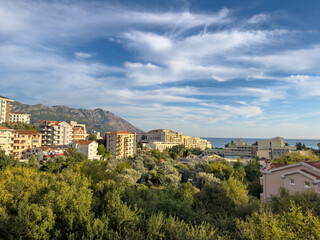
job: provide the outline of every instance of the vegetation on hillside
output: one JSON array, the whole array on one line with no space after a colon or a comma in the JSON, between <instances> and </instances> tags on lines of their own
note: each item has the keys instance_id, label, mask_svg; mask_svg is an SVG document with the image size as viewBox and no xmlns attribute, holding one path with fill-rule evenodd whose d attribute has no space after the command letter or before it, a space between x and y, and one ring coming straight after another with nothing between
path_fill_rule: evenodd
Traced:
<instances>
[{"instance_id":1,"label":"vegetation on hillside","mask_svg":"<svg viewBox=\"0 0 320 240\"><path fill-rule=\"evenodd\" d=\"M198 240L205 239L319 239L320 197L313 192L309 192L290 195L283 190L278 197L273 197L268 203L262 204L258 198L262 188L256 187L260 177L259 164L254 160L244 167L240 161L233 165L225 161L205 162L194 162L186 165L167 157L164 162L158 152L149 152L127 159L117 160L109 156L106 161L89 161L74 149L68 149L64 158L56 157L39 163L32 158L28 164L23 164L14 160L12 156L6 156L0 150L0 239L194 239Z\"/></svg>"}]
</instances>

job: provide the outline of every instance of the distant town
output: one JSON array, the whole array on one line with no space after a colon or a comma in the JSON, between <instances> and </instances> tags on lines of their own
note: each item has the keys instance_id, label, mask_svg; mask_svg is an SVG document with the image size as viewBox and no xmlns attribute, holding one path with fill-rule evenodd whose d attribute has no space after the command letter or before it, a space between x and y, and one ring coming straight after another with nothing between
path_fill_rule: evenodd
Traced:
<instances>
[{"instance_id":1,"label":"distant town","mask_svg":"<svg viewBox=\"0 0 320 240\"><path fill-rule=\"evenodd\" d=\"M72 148L83 154L90 160L104 160L108 156L112 156L117 159L125 159L136 155L137 151L142 152L156 150L160 152L164 152L177 146L182 146L187 149L199 149L198 154L187 154L178 158L181 163L189 163L195 161L213 161L222 160L234 163L241 161L244 165L252 159L257 159L261 167L263 191L260 195L261 200L265 200L273 194L276 194L280 187L285 187L292 191L315 187L320 177L320 164L301 163L290 165L275 163L273 161L289 154L296 154L308 160L311 152L305 147L288 146L283 137L275 137L271 139L257 141L251 145L239 138L234 142L230 142L223 148L213 148L208 140L184 135L180 132L176 132L169 129L161 129L151 130L145 133L135 133L122 130L107 132L102 134L94 130L88 133L85 125L76 121L53 121L49 119L37 120L31 124L31 114L11 111L11 103L15 100L0 96L0 149L7 155L13 155L15 159L21 162L27 162L34 157L38 162L58 156L63 157L66 150ZM296 180L292 177L295 175L304 184L291 190L290 186L295 186ZM99 143L103 145L103 151L99 150ZM19 130L19 124L25 126ZM170 155L174 159L178 157Z\"/></svg>"}]
</instances>

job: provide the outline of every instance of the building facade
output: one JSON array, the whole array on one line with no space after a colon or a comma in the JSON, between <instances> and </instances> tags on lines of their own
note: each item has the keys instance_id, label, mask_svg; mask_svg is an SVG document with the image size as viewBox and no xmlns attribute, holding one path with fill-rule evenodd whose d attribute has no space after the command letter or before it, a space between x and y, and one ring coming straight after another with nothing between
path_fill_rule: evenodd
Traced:
<instances>
[{"instance_id":1,"label":"building facade","mask_svg":"<svg viewBox=\"0 0 320 240\"><path fill-rule=\"evenodd\" d=\"M212 147L210 142L204 139L200 139L199 137L195 137L183 136L183 144L188 148L200 148L201 150L210 149Z\"/></svg>"},{"instance_id":2,"label":"building facade","mask_svg":"<svg viewBox=\"0 0 320 240\"><path fill-rule=\"evenodd\" d=\"M101 158L102 157L98 155L98 144L96 141L86 140L79 140L81 141L76 141L71 143L70 146L76 148L78 152L82 153L83 154L88 157L89 160L93 160L95 159L100 160Z\"/></svg>"},{"instance_id":3,"label":"building facade","mask_svg":"<svg viewBox=\"0 0 320 240\"><path fill-rule=\"evenodd\" d=\"M225 156L238 157L252 158L256 156L256 152L257 146L255 145L249 145L248 142L243 142L241 138L237 138L237 140L235 144L229 144L229 146L224 148L224 154Z\"/></svg>"},{"instance_id":4,"label":"building facade","mask_svg":"<svg viewBox=\"0 0 320 240\"><path fill-rule=\"evenodd\" d=\"M39 131L29 130L14 130L13 132L14 136L13 153L16 159L20 160L21 158L22 160L22 155L23 151L33 148L42 146L42 136Z\"/></svg>"},{"instance_id":5,"label":"building facade","mask_svg":"<svg viewBox=\"0 0 320 240\"><path fill-rule=\"evenodd\" d=\"M49 146L66 145L70 144L72 141L72 127L67 123L63 121L59 122L55 121L40 120L33 123L39 127L39 131L42 135L42 146Z\"/></svg>"},{"instance_id":6,"label":"building facade","mask_svg":"<svg viewBox=\"0 0 320 240\"><path fill-rule=\"evenodd\" d=\"M276 137L269 140L262 140L258 141L257 151L256 156L260 159L266 159L273 160L277 158L277 157L281 157L291 151L295 151L297 147L294 147L286 146L285 141L283 137Z\"/></svg>"},{"instance_id":7,"label":"building facade","mask_svg":"<svg viewBox=\"0 0 320 240\"><path fill-rule=\"evenodd\" d=\"M10 122L13 123L19 122L23 123L30 124L30 120L31 114L22 113L18 112L11 112L10 115Z\"/></svg>"},{"instance_id":8,"label":"building facade","mask_svg":"<svg viewBox=\"0 0 320 240\"><path fill-rule=\"evenodd\" d=\"M183 144L183 136L181 132L175 132L169 129L158 129L156 130L152 130L146 133L139 133L137 136L137 141L140 142L144 143L159 142L178 144Z\"/></svg>"},{"instance_id":9,"label":"building facade","mask_svg":"<svg viewBox=\"0 0 320 240\"><path fill-rule=\"evenodd\" d=\"M72 128L72 139L73 143L75 141L86 140L88 136L85 124L80 124L75 121L71 121L70 124L70 125Z\"/></svg>"},{"instance_id":10,"label":"building facade","mask_svg":"<svg viewBox=\"0 0 320 240\"><path fill-rule=\"evenodd\" d=\"M136 134L130 132L124 131L116 131L114 132L110 132L106 133L106 150L107 152L111 152L116 158L126 158L130 156L134 156L135 153L136 155Z\"/></svg>"},{"instance_id":11,"label":"building facade","mask_svg":"<svg viewBox=\"0 0 320 240\"><path fill-rule=\"evenodd\" d=\"M12 154L13 153L13 149L14 139L13 129L11 129L4 127L0 126L0 150L4 151L6 155Z\"/></svg>"},{"instance_id":12,"label":"building facade","mask_svg":"<svg viewBox=\"0 0 320 240\"><path fill-rule=\"evenodd\" d=\"M0 123L8 122L9 124L10 120L11 104L11 103L15 101L8 98L1 96L0 97Z\"/></svg>"},{"instance_id":13,"label":"building facade","mask_svg":"<svg viewBox=\"0 0 320 240\"><path fill-rule=\"evenodd\" d=\"M267 162L266 167L262 168L261 171L263 175L260 179L260 182L263 187L263 192L260 196L261 200L266 200L273 195L277 195L281 187L287 189L291 194L298 191L303 191L311 189L320 194L320 161L316 162L302 162L294 164L288 165Z\"/></svg>"},{"instance_id":14,"label":"building facade","mask_svg":"<svg viewBox=\"0 0 320 240\"><path fill-rule=\"evenodd\" d=\"M37 147L25 150L22 153L22 158L25 159L29 159L33 156L36 156L38 161L40 161L54 157L61 156L59 157L63 157L64 155L64 151L68 149L68 146L55 146L53 147L43 146L41 147Z\"/></svg>"}]
</instances>

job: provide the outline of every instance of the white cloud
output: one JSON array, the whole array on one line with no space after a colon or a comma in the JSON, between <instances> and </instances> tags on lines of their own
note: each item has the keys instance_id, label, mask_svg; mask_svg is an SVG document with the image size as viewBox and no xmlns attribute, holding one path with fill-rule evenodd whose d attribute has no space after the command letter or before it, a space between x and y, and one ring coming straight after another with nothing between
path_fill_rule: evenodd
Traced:
<instances>
[{"instance_id":1,"label":"white cloud","mask_svg":"<svg viewBox=\"0 0 320 240\"><path fill-rule=\"evenodd\" d=\"M75 55L76 58L80 59L84 59L91 58L93 55L89 53L80 52L76 52Z\"/></svg>"},{"instance_id":2,"label":"white cloud","mask_svg":"<svg viewBox=\"0 0 320 240\"><path fill-rule=\"evenodd\" d=\"M252 16L247 22L250 24L256 24L260 23L265 22L268 20L269 20L269 15L265 14L259 14Z\"/></svg>"}]
</instances>

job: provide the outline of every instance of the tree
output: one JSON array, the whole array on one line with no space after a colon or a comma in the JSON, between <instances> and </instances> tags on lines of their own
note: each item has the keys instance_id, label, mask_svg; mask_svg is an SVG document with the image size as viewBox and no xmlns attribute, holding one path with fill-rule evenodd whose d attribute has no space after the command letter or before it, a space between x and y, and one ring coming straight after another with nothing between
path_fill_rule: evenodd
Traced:
<instances>
[{"instance_id":1,"label":"tree","mask_svg":"<svg viewBox=\"0 0 320 240\"><path fill-rule=\"evenodd\" d=\"M97 140L97 136L94 134L90 134L88 138L88 140L91 140L96 141Z\"/></svg>"},{"instance_id":2,"label":"tree","mask_svg":"<svg viewBox=\"0 0 320 240\"><path fill-rule=\"evenodd\" d=\"M308 155L303 155L298 153L292 152L290 152L283 156L275 159L276 164L277 163L286 164L292 164L300 162L309 161L319 161L319 157L310 150L309 149Z\"/></svg>"}]
</instances>

